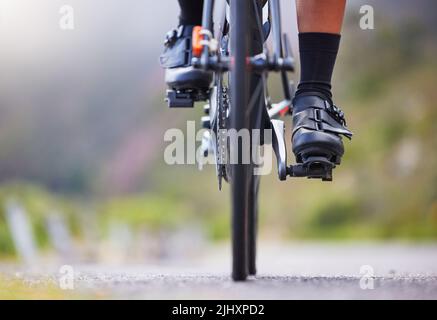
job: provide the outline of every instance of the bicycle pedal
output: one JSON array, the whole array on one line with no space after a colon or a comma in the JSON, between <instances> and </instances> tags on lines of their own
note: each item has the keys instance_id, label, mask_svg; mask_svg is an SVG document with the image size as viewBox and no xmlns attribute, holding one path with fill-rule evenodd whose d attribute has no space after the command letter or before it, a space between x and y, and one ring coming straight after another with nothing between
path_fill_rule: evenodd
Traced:
<instances>
[{"instance_id":1,"label":"bicycle pedal","mask_svg":"<svg viewBox=\"0 0 437 320\"><path fill-rule=\"evenodd\" d=\"M324 157L310 157L302 164L295 165L288 168L288 174L292 177L306 177L310 179L320 179L323 181L332 181L333 177L332 172L335 167L335 164L331 162Z\"/></svg>"},{"instance_id":2,"label":"bicycle pedal","mask_svg":"<svg viewBox=\"0 0 437 320\"><path fill-rule=\"evenodd\" d=\"M207 101L209 98L209 94L210 94L209 90L203 89L193 89L195 90L189 89L191 90L167 90L166 97L166 101L170 108L193 108L195 102L200 101Z\"/></svg>"},{"instance_id":3,"label":"bicycle pedal","mask_svg":"<svg viewBox=\"0 0 437 320\"><path fill-rule=\"evenodd\" d=\"M174 90L167 90L166 97L166 99L165 99L168 104L169 108L193 108L195 100L190 92L182 92Z\"/></svg>"}]
</instances>

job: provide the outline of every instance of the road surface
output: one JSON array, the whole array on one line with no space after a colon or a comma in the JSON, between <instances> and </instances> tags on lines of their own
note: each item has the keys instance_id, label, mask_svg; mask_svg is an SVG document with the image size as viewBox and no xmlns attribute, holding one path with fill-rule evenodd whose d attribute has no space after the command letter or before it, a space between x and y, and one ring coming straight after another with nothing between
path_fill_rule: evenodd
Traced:
<instances>
[{"instance_id":1,"label":"road surface","mask_svg":"<svg viewBox=\"0 0 437 320\"><path fill-rule=\"evenodd\" d=\"M269 243L261 246L259 250L259 275L244 283L233 283L229 276L230 254L228 246L211 246L196 258L171 260L157 264L148 263L132 265L72 265L74 272L74 289L70 292L76 296L124 299L437 299L437 244L412 245L404 244L352 243L347 244L329 243L304 243L282 244ZM5 268L2 272L16 277L29 283L38 283L31 288L38 291L43 283L59 285L60 274L57 265L33 270Z\"/></svg>"}]
</instances>

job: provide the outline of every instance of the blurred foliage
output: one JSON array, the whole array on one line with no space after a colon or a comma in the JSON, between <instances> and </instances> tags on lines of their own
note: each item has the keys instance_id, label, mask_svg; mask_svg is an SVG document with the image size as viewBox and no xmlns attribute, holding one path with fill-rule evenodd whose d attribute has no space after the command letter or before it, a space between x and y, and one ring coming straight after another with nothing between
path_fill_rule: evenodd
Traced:
<instances>
[{"instance_id":1,"label":"blurred foliage","mask_svg":"<svg viewBox=\"0 0 437 320\"><path fill-rule=\"evenodd\" d=\"M434 57L437 52L436 38L433 31L414 21L406 21L397 25L381 23L378 29L372 32L345 33L343 50L337 70L336 79L337 101L347 113L350 128L355 132L354 141L346 144L347 152L342 166L336 173L337 182L327 193L322 191L305 210L309 217L302 228L296 229L297 234L307 237L364 238L383 238L428 239L437 237L436 189L437 185L437 127L435 123L437 117L435 84L437 79L437 64Z\"/></svg>"},{"instance_id":2,"label":"blurred foliage","mask_svg":"<svg viewBox=\"0 0 437 320\"><path fill-rule=\"evenodd\" d=\"M10 232L7 225L5 217L6 204L10 201L15 202L26 211L30 223L33 229L36 244L39 248L44 249L49 247L49 239L47 231L47 219L50 214L62 215L70 229L71 233L76 236L80 231L80 226L78 220L78 216L71 199L52 194L40 186L22 182L13 182L0 187L0 256L13 254L15 251Z\"/></svg>"},{"instance_id":3,"label":"blurred foliage","mask_svg":"<svg viewBox=\"0 0 437 320\"><path fill-rule=\"evenodd\" d=\"M211 239L222 239L229 234L228 220L225 215L221 214L223 207L219 204L211 202L203 208L202 200L194 203L192 197L186 197L184 193L169 189L168 192L142 194L100 198L100 200L90 203L86 200L53 193L39 186L23 182L14 182L0 186L0 258L15 256L15 250L10 231L6 222L5 211L8 202L13 201L24 210L32 228L37 247L42 250L49 249L53 247L47 231L47 219L51 214L61 215L68 227L74 241L80 242L84 240L84 230L90 227L97 237L108 237L112 226L117 225L127 226L132 232L141 232L145 230L157 235L160 230L170 231L182 225L204 225ZM197 215L208 207L212 209L206 214ZM209 201L205 198L205 204Z\"/></svg>"},{"instance_id":4,"label":"blurred foliage","mask_svg":"<svg viewBox=\"0 0 437 320\"><path fill-rule=\"evenodd\" d=\"M356 30L356 18L351 17L345 29L341 52L336 69L334 86L336 102L346 113L349 126L355 134L352 142L346 141L346 155L340 168L335 171L334 183L322 183L318 181L296 180L280 183L274 173L262 179L260 203L260 218L261 234L267 237L343 239L404 239L408 240L437 239L437 91L435 87L437 80L437 43L434 28L418 20L378 21L378 29L371 31ZM1 211L8 198L17 199L29 213L38 244L42 248L49 246L44 220L53 209L66 216L74 236L81 238L81 226L92 218L83 213L88 206L97 213L94 218L104 235L112 223L128 224L133 229L172 229L184 224L201 223L212 239L228 238L230 229L228 187L218 193L214 167L210 167L200 174L194 166L166 166L160 158L144 173L141 193L111 195L100 192L91 193L88 187L98 185L99 181L95 181L94 167L81 166L80 170L62 174L71 177L75 196L64 192L69 190L50 185L57 193L26 183L5 183L0 189ZM0 213L0 255L12 254L14 249L5 221L4 215ZM14 144L3 135L3 140L9 147L0 147L13 159ZM271 90L274 95L279 95L278 79L272 77ZM188 112L183 115L191 120L196 118L203 112L199 108L192 113ZM177 126L183 128L185 119L179 113L174 117L178 122ZM138 116L134 112L131 123L137 123ZM162 155L162 150L154 149L150 152ZM81 191L87 198L76 198ZM158 94L150 100L161 101ZM123 129L129 128L127 117ZM148 123L154 123L151 115Z\"/></svg>"},{"instance_id":5,"label":"blurred foliage","mask_svg":"<svg viewBox=\"0 0 437 320\"><path fill-rule=\"evenodd\" d=\"M153 229L166 228L173 228L179 224L190 215L190 207L183 204L168 197L148 195L143 196L140 195L136 196L131 196L112 199L101 206L100 210L105 226L115 222L120 222L138 230L145 227Z\"/></svg>"}]
</instances>

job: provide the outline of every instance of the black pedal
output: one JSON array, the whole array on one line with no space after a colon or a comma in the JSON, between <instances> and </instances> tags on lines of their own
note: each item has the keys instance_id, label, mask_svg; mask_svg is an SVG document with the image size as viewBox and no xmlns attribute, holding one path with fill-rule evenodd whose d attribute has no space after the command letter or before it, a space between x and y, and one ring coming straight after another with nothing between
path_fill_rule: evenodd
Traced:
<instances>
[{"instance_id":1,"label":"black pedal","mask_svg":"<svg viewBox=\"0 0 437 320\"><path fill-rule=\"evenodd\" d=\"M310 179L320 179L323 181L333 181L332 171L335 167L335 165L329 161L324 157L309 157L304 164L300 164L288 167L288 175L292 177L306 177Z\"/></svg>"},{"instance_id":2,"label":"black pedal","mask_svg":"<svg viewBox=\"0 0 437 320\"><path fill-rule=\"evenodd\" d=\"M191 92L181 92L173 90L167 90L166 97L166 101L168 104L169 108L193 108L195 100Z\"/></svg>"}]
</instances>

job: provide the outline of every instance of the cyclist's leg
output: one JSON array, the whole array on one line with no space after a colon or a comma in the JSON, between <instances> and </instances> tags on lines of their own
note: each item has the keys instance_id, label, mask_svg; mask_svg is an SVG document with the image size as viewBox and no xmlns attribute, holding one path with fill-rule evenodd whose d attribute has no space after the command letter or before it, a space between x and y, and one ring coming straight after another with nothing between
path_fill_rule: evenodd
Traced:
<instances>
[{"instance_id":1,"label":"cyclist's leg","mask_svg":"<svg viewBox=\"0 0 437 320\"><path fill-rule=\"evenodd\" d=\"M179 18L179 25L201 25L202 19L203 4L204 0L178 0L181 10Z\"/></svg>"},{"instance_id":2,"label":"cyclist's leg","mask_svg":"<svg viewBox=\"0 0 437 320\"><path fill-rule=\"evenodd\" d=\"M340 42L340 35L345 8L346 0L297 0L301 72L301 77L294 101L294 114L293 149L298 162L306 162L310 157L324 156L333 162L339 164L344 151L341 135L350 136L350 132L346 129L342 114L332 103L331 80ZM313 115L317 111L320 119L326 120L322 125L315 120Z\"/></svg>"},{"instance_id":3,"label":"cyclist's leg","mask_svg":"<svg viewBox=\"0 0 437 320\"><path fill-rule=\"evenodd\" d=\"M297 0L298 27L300 33L311 32L317 32L335 34L340 34L342 27L345 8L346 0Z\"/></svg>"},{"instance_id":4,"label":"cyclist's leg","mask_svg":"<svg viewBox=\"0 0 437 320\"><path fill-rule=\"evenodd\" d=\"M301 79L298 94L316 90L326 98L331 98L331 79L333 72L339 47L340 39L340 35L344 13L346 0L297 0L297 7L299 36L301 67Z\"/></svg>"}]
</instances>

